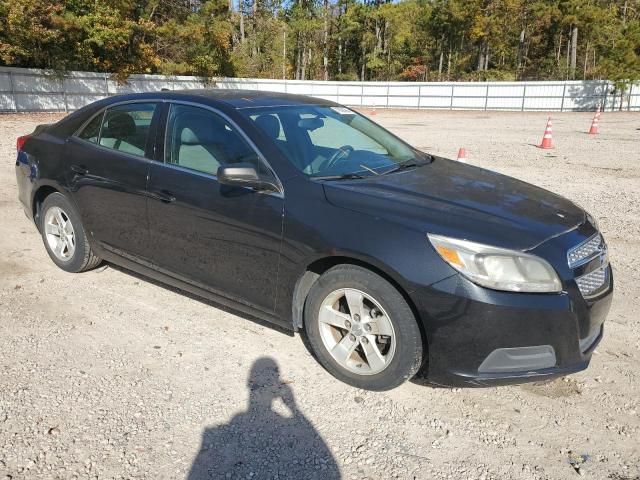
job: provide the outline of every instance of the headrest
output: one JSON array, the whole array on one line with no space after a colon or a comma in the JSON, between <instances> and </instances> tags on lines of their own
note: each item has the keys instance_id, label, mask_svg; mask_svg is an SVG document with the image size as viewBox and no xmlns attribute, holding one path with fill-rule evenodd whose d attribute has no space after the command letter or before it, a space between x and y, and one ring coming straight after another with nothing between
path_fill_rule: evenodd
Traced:
<instances>
[{"instance_id":1,"label":"headrest","mask_svg":"<svg viewBox=\"0 0 640 480\"><path fill-rule=\"evenodd\" d=\"M277 117L273 115L269 114L261 114L254 120L257 126L265 132L270 138L275 140L279 137L280 131L280 123Z\"/></svg>"},{"instance_id":2,"label":"headrest","mask_svg":"<svg viewBox=\"0 0 640 480\"><path fill-rule=\"evenodd\" d=\"M185 144L192 145L199 144L201 143L198 138L196 134L191 128L187 127L184 127L181 133L181 144Z\"/></svg>"},{"instance_id":3,"label":"headrest","mask_svg":"<svg viewBox=\"0 0 640 480\"><path fill-rule=\"evenodd\" d=\"M222 141L222 136L224 133L219 130L223 129L222 125L217 125L208 117L200 115L184 115L177 119L176 124L176 130L180 132L180 143L184 145L204 145L218 143Z\"/></svg>"},{"instance_id":4,"label":"headrest","mask_svg":"<svg viewBox=\"0 0 640 480\"><path fill-rule=\"evenodd\" d=\"M136 125L134 119L127 113L118 113L108 119L107 133L108 133L107 137L114 138L121 138L130 136L135 134L136 130Z\"/></svg>"}]
</instances>

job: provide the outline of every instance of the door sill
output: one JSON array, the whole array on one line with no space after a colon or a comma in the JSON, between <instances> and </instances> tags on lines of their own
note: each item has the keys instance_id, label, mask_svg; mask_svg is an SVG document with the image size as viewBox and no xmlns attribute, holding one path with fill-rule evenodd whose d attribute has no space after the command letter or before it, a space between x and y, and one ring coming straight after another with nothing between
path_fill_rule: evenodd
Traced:
<instances>
[{"instance_id":1,"label":"door sill","mask_svg":"<svg viewBox=\"0 0 640 480\"><path fill-rule=\"evenodd\" d=\"M101 242L99 256L108 262L166 285L174 287L228 308L252 316L251 320L266 321L278 327L293 336L293 327L292 323L282 319L273 313L249 304L221 294L203 285L192 282L158 267L147 260L127 253Z\"/></svg>"}]
</instances>

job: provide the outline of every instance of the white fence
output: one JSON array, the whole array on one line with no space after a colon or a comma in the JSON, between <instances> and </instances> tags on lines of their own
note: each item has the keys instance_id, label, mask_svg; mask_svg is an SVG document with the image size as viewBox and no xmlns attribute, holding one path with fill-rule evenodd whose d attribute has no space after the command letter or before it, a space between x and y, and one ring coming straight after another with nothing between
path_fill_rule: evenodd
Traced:
<instances>
[{"instance_id":1,"label":"white fence","mask_svg":"<svg viewBox=\"0 0 640 480\"><path fill-rule=\"evenodd\" d=\"M310 95L356 107L429 109L453 109L531 111L561 111L594 110L599 103L607 110L618 110L622 101L622 110L640 111L640 84L633 85L622 97L614 94L613 85L607 81L485 82L355 82L222 78L208 84L199 77L147 75L132 75L125 84L118 84L109 74L85 72L70 72L61 76L43 70L0 67L0 112L71 111L95 100L116 94L197 88L246 89Z\"/></svg>"}]
</instances>

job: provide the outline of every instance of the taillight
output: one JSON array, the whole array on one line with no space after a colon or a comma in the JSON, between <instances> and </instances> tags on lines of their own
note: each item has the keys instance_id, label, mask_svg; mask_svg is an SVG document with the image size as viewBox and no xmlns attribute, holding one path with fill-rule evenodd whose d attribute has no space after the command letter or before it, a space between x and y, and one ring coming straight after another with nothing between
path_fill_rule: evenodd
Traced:
<instances>
[{"instance_id":1,"label":"taillight","mask_svg":"<svg viewBox=\"0 0 640 480\"><path fill-rule=\"evenodd\" d=\"M29 137L29 135L25 135L17 138L16 145L17 150L18 152L21 151L26 141Z\"/></svg>"}]
</instances>

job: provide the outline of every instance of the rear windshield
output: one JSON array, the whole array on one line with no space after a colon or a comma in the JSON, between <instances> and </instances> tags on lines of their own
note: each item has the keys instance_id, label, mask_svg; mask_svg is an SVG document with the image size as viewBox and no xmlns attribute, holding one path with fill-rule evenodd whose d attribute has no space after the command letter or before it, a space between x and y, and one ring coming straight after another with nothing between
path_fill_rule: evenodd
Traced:
<instances>
[{"instance_id":1,"label":"rear windshield","mask_svg":"<svg viewBox=\"0 0 640 480\"><path fill-rule=\"evenodd\" d=\"M249 118L267 135L298 170L311 177L357 174L366 175L380 173L404 163L422 159L423 155L389 132L361 115L345 107L321 105L302 105L303 106L257 108L253 109L241 109L240 112Z\"/></svg>"}]
</instances>

